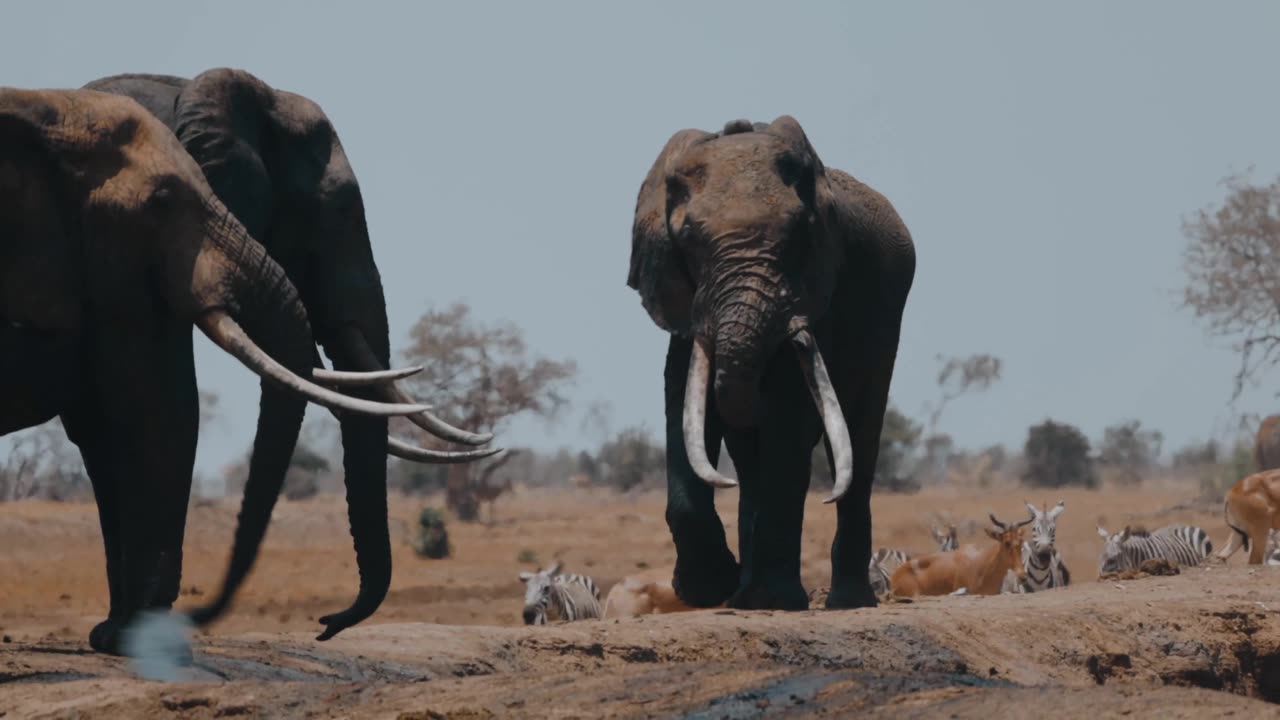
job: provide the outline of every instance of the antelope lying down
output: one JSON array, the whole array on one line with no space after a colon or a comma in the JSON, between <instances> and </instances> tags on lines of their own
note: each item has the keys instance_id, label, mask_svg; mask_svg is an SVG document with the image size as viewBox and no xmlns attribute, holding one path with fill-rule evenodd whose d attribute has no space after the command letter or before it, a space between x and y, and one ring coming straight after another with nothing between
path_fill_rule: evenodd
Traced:
<instances>
[{"instance_id":1,"label":"antelope lying down","mask_svg":"<svg viewBox=\"0 0 1280 720\"><path fill-rule=\"evenodd\" d=\"M695 609L679 599L674 590L672 583L672 569L663 571L653 570L625 577L612 586L606 597L602 618L609 619L689 611Z\"/></svg>"},{"instance_id":2,"label":"antelope lying down","mask_svg":"<svg viewBox=\"0 0 1280 720\"><path fill-rule=\"evenodd\" d=\"M993 527L984 530L996 542L983 548L968 543L953 551L933 553L915 558L902 565L892 576L890 582L892 594L899 597L912 597L920 595L974 594L989 595L999 594L1006 574L1012 570L1020 581L1026 577L1022 556L1023 543L1022 528L1032 522L1033 518L1014 524L1003 523L990 514Z\"/></svg>"},{"instance_id":3,"label":"antelope lying down","mask_svg":"<svg viewBox=\"0 0 1280 720\"><path fill-rule=\"evenodd\" d=\"M882 547L871 555L868 571L869 582L874 593L879 597L888 593L890 589L890 578L897 569L913 557L911 553L898 549ZM958 547L957 530L954 524L934 521L930 527L930 533L942 552L954 550Z\"/></svg>"}]
</instances>

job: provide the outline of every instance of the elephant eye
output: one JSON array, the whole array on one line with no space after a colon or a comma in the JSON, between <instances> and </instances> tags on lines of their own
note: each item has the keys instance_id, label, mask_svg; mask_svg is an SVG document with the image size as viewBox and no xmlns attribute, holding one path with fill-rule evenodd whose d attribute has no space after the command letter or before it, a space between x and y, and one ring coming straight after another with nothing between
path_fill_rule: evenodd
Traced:
<instances>
[{"instance_id":1,"label":"elephant eye","mask_svg":"<svg viewBox=\"0 0 1280 720\"><path fill-rule=\"evenodd\" d=\"M177 195L179 182L176 178L168 176L159 179L154 185L146 201L147 207L152 210L161 210L170 207Z\"/></svg>"}]
</instances>

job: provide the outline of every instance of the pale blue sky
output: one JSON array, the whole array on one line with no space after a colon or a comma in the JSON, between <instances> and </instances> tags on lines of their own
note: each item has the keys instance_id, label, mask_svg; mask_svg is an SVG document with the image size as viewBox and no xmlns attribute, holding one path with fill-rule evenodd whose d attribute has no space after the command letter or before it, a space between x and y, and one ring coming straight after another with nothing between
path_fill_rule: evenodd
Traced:
<instances>
[{"instance_id":1,"label":"pale blue sky","mask_svg":"<svg viewBox=\"0 0 1280 720\"><path fill-rule=\"evenodd\" d=\"M625 282L632 214L639 183L668 136L682 127L717 128L731 118L798 117L825 163L848 171L884 192L901 212L917 243L918 271L908 306L893 399L916 417L935 396L936 353L992 352L1006 361L1006 379L989 393L956 402L941 423L962 445L1021 444L1027 426L1048 416L1078 424L1093 438L1109 423L1135 416L1165 432L1169 446L1207 436L1225 424L1235 358L1225 341L1211 341L1179 306L1183 216L1222 197L1221 177L1254 164L1259 180L1280 172L1280 93L1275 92L1280 4L1269 2L801 2L686 2L398 3L168 2L24 3L6 8L0 43L1 84L25 87L73 87L119 71L191 75L215 66L236 66L321 103L337 127L362 184L396 347L425 306L465 299L484 320L507 319L522 326L535 350L579 360L578 407L603 399L613 406L613 426L642 422L659 429L665 336L648 319ZM205 431L200 442L200 467L212 471L248 447L257 410L257 382L198 335L200 383L221 393L229 423ZM600 440L571 417L551 432L526 421L499 439L504 444L592 446ZM1251 389L1237 410L1280 409L1269 389Z\"/></svg>"}]
</instances>

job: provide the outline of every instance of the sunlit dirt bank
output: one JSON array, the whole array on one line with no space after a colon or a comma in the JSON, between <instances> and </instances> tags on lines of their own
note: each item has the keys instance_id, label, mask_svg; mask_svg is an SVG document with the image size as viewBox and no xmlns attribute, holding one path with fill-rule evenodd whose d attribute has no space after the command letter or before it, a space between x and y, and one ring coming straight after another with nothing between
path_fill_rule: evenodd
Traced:
<instances>
[{"instance_id":1,"label":"sunlit dirt bank","mask_svg":"<svg viewBox=\"0 0 1280 720\"><path fill-rule=\"evenodd\" d=\"M106 586L94 506L14 502L0 508L0 713L13 717L783 717L866 712L900 716L988 717L1052 711L1065 717L1280 715L1280 568L1247 568L1238 555L1230 565L1188 569L1176 576L1097 582L1098 526L1199 524L1219 547L1227 538L1219 502L1186 502L1194 491L1172 487L1120 492L929 491L911 496L877 496L874 501L876 545L931 550L928 512L946 512L959 526L961 542L980 542L987 511L1003 520L1026 518L1023 497L1037 504L1066 500L1057 542L1073 574L1073 588L1025 596L939 598L846 612L757 613L714 611L526 628L520 624L522 590L517 573L560 557L567 571L590 573L605 591L624 574L669 566L675 558L662 515L662 493L626 497L600 490L517 491L498 500L494 525L449 523L454 556L445 560L421 560L408 544L420 508L439 499L392 498L396 575L388 600L374 618L326 643L315 642L316 617L347 605L357 584L341 498L280 503L262 557L230 616L198 639L188 683L164 684L133 679L126 661L87 652L86 633L106 612ZM194 505L188 528L182 605L208 598L225 566L238 500ZM808 508L804 551L805 583L813 591L827 585L834 511L814 495ZM734 493L721 492L720 505L733 538Z\"/></svg>"}]
</instances>

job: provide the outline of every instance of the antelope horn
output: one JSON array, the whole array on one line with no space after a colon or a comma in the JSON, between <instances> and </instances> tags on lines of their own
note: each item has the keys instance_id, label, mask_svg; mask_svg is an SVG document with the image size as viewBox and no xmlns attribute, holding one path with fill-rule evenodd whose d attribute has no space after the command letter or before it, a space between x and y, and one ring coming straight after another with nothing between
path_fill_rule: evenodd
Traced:
<instances>
[{"instance_id":1,"label":"antelope horn","mask_svg":"<svg viewBox=\"0 0 1280 720\"><path fill-rule=\"evenodd\" d=\"M831 503L839 500L846 494L852 482L853 464L853 450L849 431L820 351L814 339L808 330L801 330L791 338L799 356L801 368L814 401L822 417L823 426L831 446L835 469L832 493L823 503Z\"/></svg>"},{"instance_id":2,"label":"antelope horn","mask_svg":"<svg viewBox=\"0 0 1280 720\"><path fill-rule=\"evenodd\" d=\"M725 488L737 487L737 482L720 474L708 459L705 444L705 419L710 368L710 358L700 342L694 339L687 378L682 423L686 452L693 471L703 480L714 487Z\"/></svg>"},{"instance_id":3,"label":"antelope horn","mask_svg":"<svg viewBox=\"0 0 1280 720\"><path fill-rule=\"evenodd\" d=\"M413 404L386 404L349 397L317 385L295 374L266 353L250 338L233 318L223 311L215 310L206 313L199 318L196 323L208 338L255 373L307 398L311 401L334 410L386 417L410 415L424 411L424 406Z\"/></svg>"}]
</instances>

